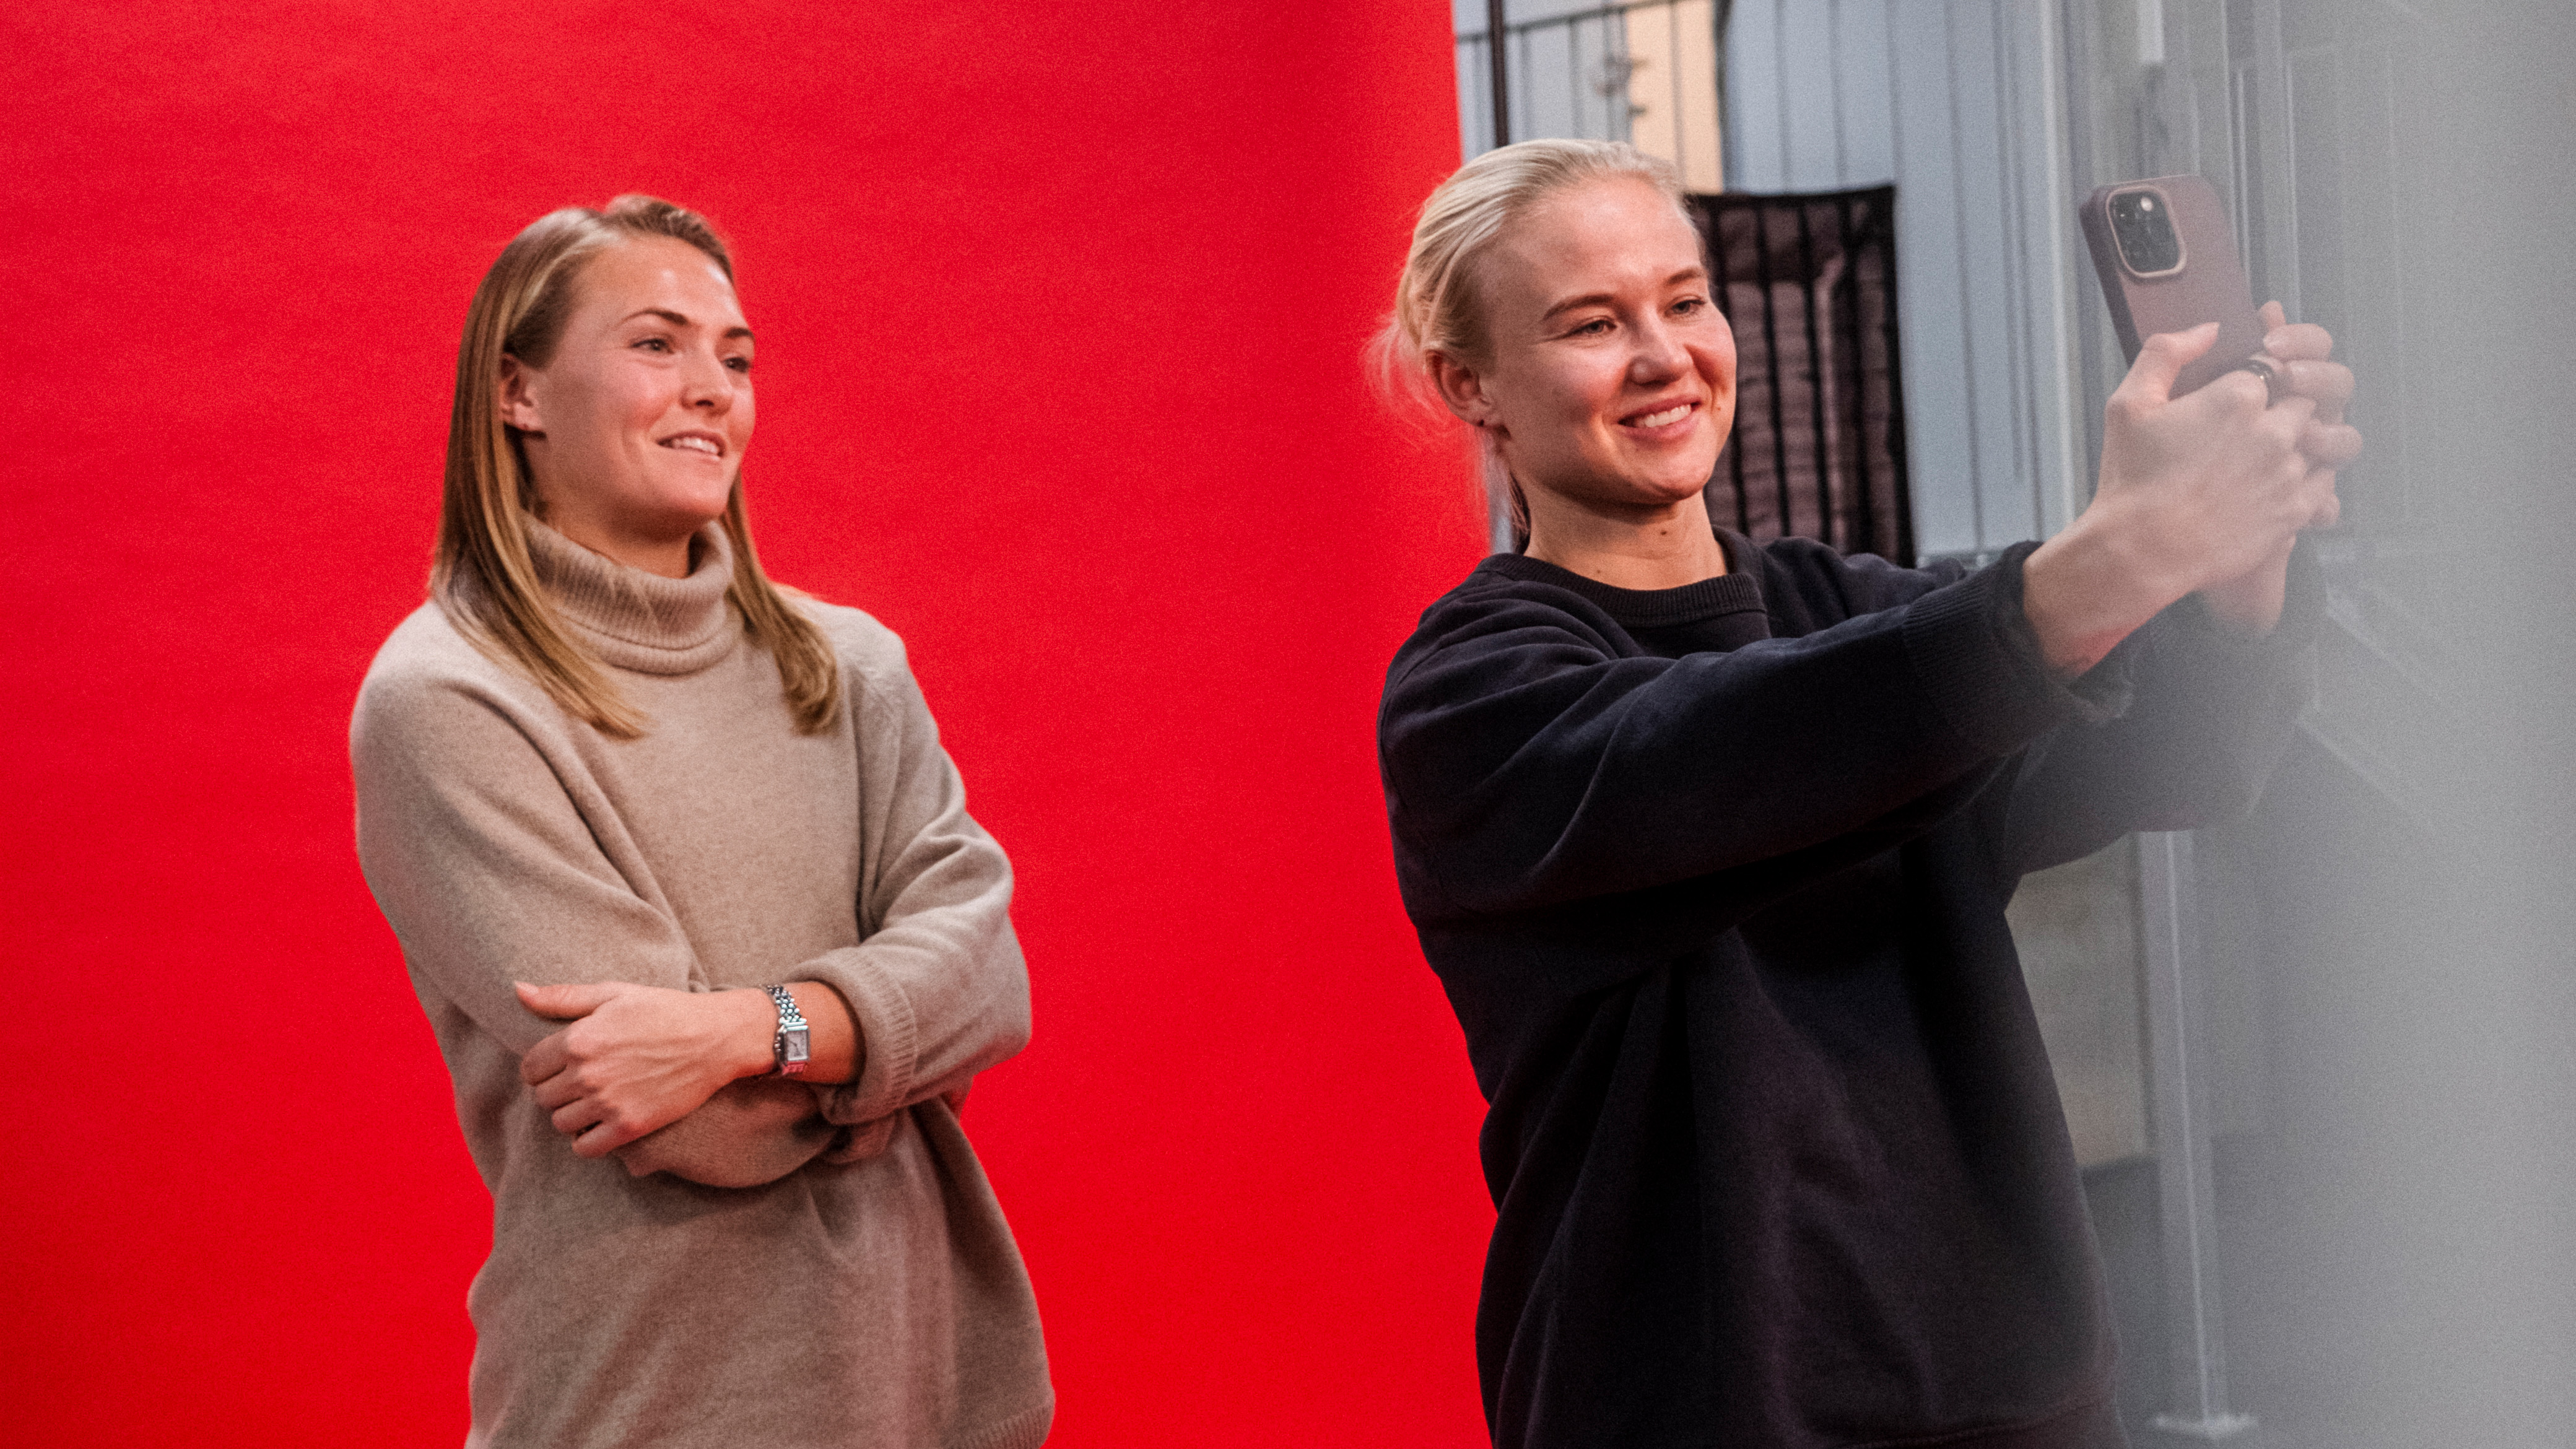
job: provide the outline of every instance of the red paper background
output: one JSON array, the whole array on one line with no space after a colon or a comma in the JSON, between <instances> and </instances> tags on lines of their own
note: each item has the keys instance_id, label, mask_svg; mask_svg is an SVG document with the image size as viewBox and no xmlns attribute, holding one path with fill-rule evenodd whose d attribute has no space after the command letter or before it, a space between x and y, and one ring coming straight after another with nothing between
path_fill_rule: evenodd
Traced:
<instances>
[{"instance_id":1,"label":"red paper background","mask_svg":"<svg viewBox=\"0 0 2576 1449\"><path fill-rule=\"evenodd\" d=\"M1481 1438L1468 1333L1488 1210L1474 1168L1477 1101L1456 1033L1395 901L1370 739L1379 673L1418 609L1471 564L1477 527L1446 446L1414 442L1367 397L1355 356L1390 285L1413 204L1456 160L1448 17L1434 2L1090 4L378 5L279 0L220 6L22 6L0 21L0 252L20 436L7 479L5 800L0 1210L10 1284L0 1336L10 1444L455 1445L465 1431L466 1281L488 1243L488 1203L461 1147L441 1064L352 856L345 717L375 644L422 597L456 343L471 286L509 234L549 207L643 189L708 210L733 238L762 352L762 430L749 458L754 522L775 575L875 612L904 634L981 816L1015 855L1036 997L1037 1044L981 1084L967 1119L1021 1237L1050 1331L1064 1445L1471 1445Z\"/></svg>"}]
</instances>

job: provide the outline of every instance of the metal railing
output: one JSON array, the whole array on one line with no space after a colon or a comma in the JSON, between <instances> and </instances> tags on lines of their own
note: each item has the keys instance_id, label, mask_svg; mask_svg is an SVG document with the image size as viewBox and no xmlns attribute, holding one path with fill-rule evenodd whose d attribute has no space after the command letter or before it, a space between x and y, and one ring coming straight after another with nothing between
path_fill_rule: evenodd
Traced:
<instances>
[{"instance_id":1,"label":"metal railing","mask_svg":"<svg viewBox=\"0 0 2576 1449\"><path fill-rule=\"evenodd\" d=\"M1798 196L1704 195L1690 199L1707 243L1713 290L1735 334L1738 360L1734 430L1706 492L1712 518L1759 542L1790 535L1821 539L1844 553L1871 552L1905 565L1915 561L1897 314L1895 188L1880 187Z\"/></svg>"},{"instance_id":2,"label":"metal railing","mask_svg":"<svg viewBox=\"0 0 2576 1449\"><path fill-rule=\"evenodd\" d=\"M1694 189L1715 190L1719 172L1716 129L1718 71L1715 61L1727 7L1723 0L1636 0L1505 24L1502 31L1509 138L1566 137L1631 141L1674 160ZM1491 31L1481 29L1456 35L1463 154L1473 156L1496 144Z\"/></svg>"}]
</instances>

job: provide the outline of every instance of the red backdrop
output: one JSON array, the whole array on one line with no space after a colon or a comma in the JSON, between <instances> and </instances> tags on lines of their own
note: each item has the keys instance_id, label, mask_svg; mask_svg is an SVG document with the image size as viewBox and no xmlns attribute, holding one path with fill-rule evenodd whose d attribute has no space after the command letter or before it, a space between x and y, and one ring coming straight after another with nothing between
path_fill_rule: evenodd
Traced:
<instances>
[{"instance_id":1,"label":"red backdrop","mask_svg":"<svg viewBox=\"0 0 2576 1449\"><path fill-rule=\"evenodd\" d=\"M733 238L762 352L763 426L750 456L753 518L775 575L875 612L903 633L982 817L1015 855L1037 1006L1037 1044L980 1084L967 1118L1031 1263L1054 1352L1061 1446L1471 1444L1481 1437L1468 1332L1488 1211L1474 1169L1477 1102L1455 1028L1400 916L1370 744L1379 672L1416 611L1472 562L1476 524L1444 447L1411 443L1368 399L1354 358L1391 281L1412 205L1456 159L1450 44L1440 2L794 5L748 0L721 9L280 2L221 6L24 6L0 21L0 253L27 447L0 467L8 483L5 933L5 1392L11 1444L455 1445L465 1428L466 1282L488 1243L488 1203L466 1160L434 1045L353 861L344 722L372 649L423 593L456 339L473 282L515 228L552 206L644 189L709 211Z\"/></svg>"}]
</instances>

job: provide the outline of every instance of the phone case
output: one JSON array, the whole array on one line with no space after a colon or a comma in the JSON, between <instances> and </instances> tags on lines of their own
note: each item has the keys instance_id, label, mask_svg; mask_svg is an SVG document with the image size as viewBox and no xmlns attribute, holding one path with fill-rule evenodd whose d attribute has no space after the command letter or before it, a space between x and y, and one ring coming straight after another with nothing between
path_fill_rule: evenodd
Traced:
<instances>
[{"instance_id":1,"label":"phone case","mask_svg":"<svg viewBox=\"0 0 2576 1449\"><path fill-rule=\"evenodd\" d=\"M2203 177L2186 174L2119 183L2096 189L2079 208L2079 220L2125 356L2133 362L2145 336L2186 330L2213 320L2220 324L2219 336L2208 353L2183 369L2172 392L2179 397L2238 367L2261 350L2264 333L2234 243L2232 226L2220 197ZM2179 267L2161 275L2141 276L2124 263L2113 229L2110 206L2113 196L2149 187L2166 198L2168 217L2183 249Z\"/></svg>"}]
</instances>

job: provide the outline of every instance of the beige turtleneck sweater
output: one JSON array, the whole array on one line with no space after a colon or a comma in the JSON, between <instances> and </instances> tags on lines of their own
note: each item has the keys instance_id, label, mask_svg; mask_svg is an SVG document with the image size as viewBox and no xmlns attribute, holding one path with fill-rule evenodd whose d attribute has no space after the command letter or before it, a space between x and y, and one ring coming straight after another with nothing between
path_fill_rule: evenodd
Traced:
<instances>
[{"instance_id":1,"label":"beige turtleneck sweater","mask_svg":"<svg viewBox=\"0 0 2576 1449\"><path fill-rule=\"evenodd\" d=\"M352 727L360 859L446 1056L469 1149L495 1202L494 1247L467 1296L476 1331L470 1446L862 1446L1018 1449L1045 1439L1053 1403L1034 1300L1009 1230L948 1099L1027 1041L1026 974L1009 920L1010 866L973 819L896 636L860 611L804 603L843 661L844 717L824 736L794 732L772 657L752 644L724 596L732 559L720 528L700 534L691 575L671 581L616 564L532 524L531 550L553 600L651 727L642 739L614 741L563 712L531 681L471 646L434 602L399 625L366 675ZM865 1050L859 1079L829 1088L752 1078L609 1160L577 1157L517 1076L520 1056L559 1024L532 1016L512 995L513 983L627 981L700 991L800 980L828 983L849 1003Z\"/></svg>"}]
</instances>

